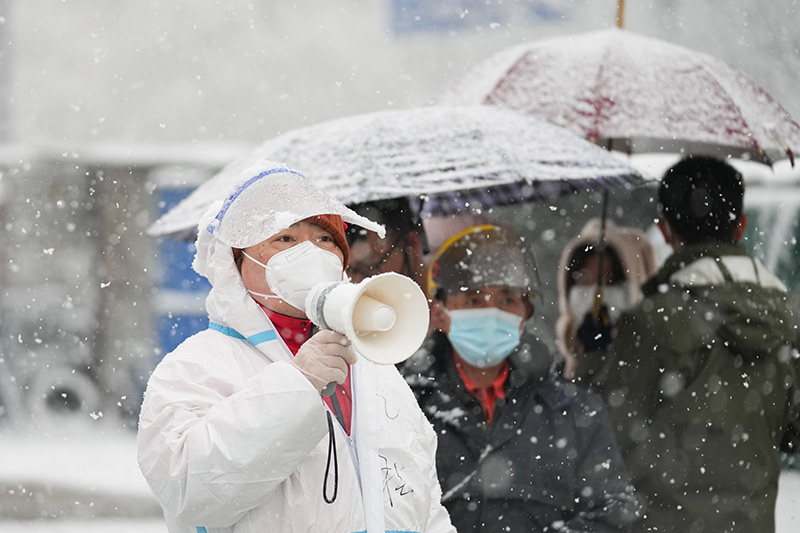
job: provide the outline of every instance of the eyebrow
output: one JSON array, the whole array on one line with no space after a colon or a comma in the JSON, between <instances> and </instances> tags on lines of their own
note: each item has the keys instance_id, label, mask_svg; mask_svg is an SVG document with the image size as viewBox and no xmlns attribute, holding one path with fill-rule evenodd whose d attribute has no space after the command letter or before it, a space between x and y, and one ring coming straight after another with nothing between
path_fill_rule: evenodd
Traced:
<instances>
[{"instance_id":1,"label":"eyebrow","mask_svg":"<svg viewBox=\"0 0 800 533\"><path fill-rule=\"evenodd\" d=\"M524 292L514 287L504 287L495 293L494 292L494 297L503 297L524 298ZM476 297L489 298L493 297L487 292L485 292L480 289L470 289L460 293L466 297Z\"/></svg>"},{"instance_id":2,"label":"eyebrow","mask_svg":"<svg viewBox=\"0 0 800 533\"><path fill-rule=\"evenodd\" d=\"M480 289L468 289L466 290L459 291L461 295L470 296L474 296L482 294Z\"/></svg>"}]
</instances>

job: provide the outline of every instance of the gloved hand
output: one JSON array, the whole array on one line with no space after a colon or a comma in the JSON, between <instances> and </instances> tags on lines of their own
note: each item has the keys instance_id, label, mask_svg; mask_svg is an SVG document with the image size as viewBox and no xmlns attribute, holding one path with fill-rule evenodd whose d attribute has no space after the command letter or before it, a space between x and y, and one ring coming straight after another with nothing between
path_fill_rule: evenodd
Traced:
<instances>
[{"instance_id":1,"label":"gloved hand","mask_svg":"<svg viewBox=\"0 0 800 533\"><path fill-rule=\"evenodd\" d=\"M576 333L576 336L587 352L604 349L612 341L612 329L608 312L608 309L604 303L600 307L597 318L594 317L592 312L587 312Z\"/></svg>"},{"instance_id":2,"label":"gloved hand","mask_svg":"<svg viewBox=\"0 0 800 533\"><path fill-rule=\"evenodd\" d=\"M330 382L343 383L347 377L348 369L347 365L357 363L357 355L349 348L350 342L343 334L330 330L321 330L306 341L300 348L294 358L293 364L312 384L318 391L322 391Z\"/></svg>"}]
</instances>

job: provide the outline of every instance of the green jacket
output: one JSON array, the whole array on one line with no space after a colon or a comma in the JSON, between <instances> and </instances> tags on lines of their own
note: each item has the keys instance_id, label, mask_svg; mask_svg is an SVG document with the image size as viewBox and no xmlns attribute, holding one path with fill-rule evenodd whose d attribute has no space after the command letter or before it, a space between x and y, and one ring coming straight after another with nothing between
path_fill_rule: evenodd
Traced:
<instances>
[{"instance_id":1,"label":"green jacket","mask_svg":"<svg viewBox=\"0 0 800 533\"><path fill-rule=\"evenodd\" d=\"M592 381L608 405L620 448L631 472L637 492L648 500L644 519L634 526L635 531L714 532L774 532L774 510L780 470L780 450L795 451L800 447L798 327L787 303L785 287L739 245L692 246L672 255L658 273L643 286L644 300L620 319L617 336Z\"/></svg>"}]
</instances>

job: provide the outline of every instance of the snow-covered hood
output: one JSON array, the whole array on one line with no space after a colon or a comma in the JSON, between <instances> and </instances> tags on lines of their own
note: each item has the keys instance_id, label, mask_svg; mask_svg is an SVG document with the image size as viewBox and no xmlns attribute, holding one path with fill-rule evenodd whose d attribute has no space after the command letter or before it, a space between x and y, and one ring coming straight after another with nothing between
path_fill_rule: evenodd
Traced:
<instances>
[{"instance_id":1,"label":"snow-covered hood","mask_svg":"<svg viewBox=\"0 0 800 533\"><path fill-rule=\"evenodd\" d=\"M325 193L298 172L286 166L266 161L261 161L242 172L238 179L225 198L214 202L206 211L199 224L195 258L192 265L195 271L208 279L212 287L206 301L206 307L211 321L231 327L246 337L263 331L272 325L246 290L234 260L232 248L245 248L261 242L297 222L316 215L333 214L341 216L344 221L378 233L382 237L386 234L383 227L359 215Z\"/></svg>"}]
</instances>

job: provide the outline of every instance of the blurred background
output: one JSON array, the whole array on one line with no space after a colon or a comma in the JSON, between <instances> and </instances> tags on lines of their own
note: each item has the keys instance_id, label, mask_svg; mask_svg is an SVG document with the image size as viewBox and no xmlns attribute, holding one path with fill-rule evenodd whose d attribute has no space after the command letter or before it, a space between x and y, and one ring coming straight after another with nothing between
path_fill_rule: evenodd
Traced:
<instances>
[{"instance_id":1,"label":"blurred background","mask_svg":"<svg viewBox=\"0 0 800 533\"><path fill-rule=\"evenodd\" d=\"M191 270L193 243L148 237L146 230L156 219L224 165L272 136L295 128L353 114L426 105L451 81L493 53L515 44L616 26L617 0L380 0L347 2L211 0L108 2L100 0L1 0L0 5L0 258L0 422L31 434L66 424L105 421L133 430L146 380L158 361L188 335L207 326L203 303L208 285ZM768 4L739 0L628 0L625 9L624 28L713 55L748 73L796 118L800 116L800 33L796 29L800 8L797 0L774 0ZM742 166L750 187L747 200L753 223L747 242L797 295L798 259L797 229L800 198L797 170L780 160L773 169L752 162ZM490 210L481 215L506 221L533 240L546 288L534 327L544 340L552 342L557 302L555 270L561 247L582 228L588 218L600 215L599 195L587 194L538 204ZM650 189L614 193L608 214L616 222L649 230L655 210ZM633 162L656 177L675 156L638 158Z\"/></svg>"},{"instance_id":2,"label":"blurred background","mask_svg":"<svg viewBox=\"0 0 800 533\"><path fill-rule=\"evenodd\" d=\"M146 232L153 222L221 168L269 138L297 128L355 114L428 105L448 85L491 54L520 43L615 27L618 0L351 0L346 2L225 0L150 0L129 3L100 0L0 0L0 405L0 487L0 529L11 531L162 531L160 511L136 466L134 438L142 391L155 364L187 336L207 326L204 304L208 284L192 272L193 242L149 237ZM800 115L800 1L697 0L627 0L624 13L624 29L716 56L750 75L797 120ZM751 222L745 243L789 286L795 307L800 310L800 248L797 239L800 210L800 173L786 161L776 161L773 169L756 163L737 163L748 183L746 206ZM562 246L601 211L600 194L588 193L550 201L484 210L473 215L502 221L533 240L545 288L532 327L552 347L557 309L556 268ZM650 231L655 211L651 188L614 191L607 211L614 222ZM796 531L800 476L782 478L778 518L780 531ZM655 178L678 157L674 153L631 157L631 163ZM442 230L466 223L427 219L432 247L442 241ZM41 518L69 518L83 521L71 526ZM128 517L111 525L97 521L102 517ZM661 238L651 239L664 258Z\"/></svg>"}]
</instances>

